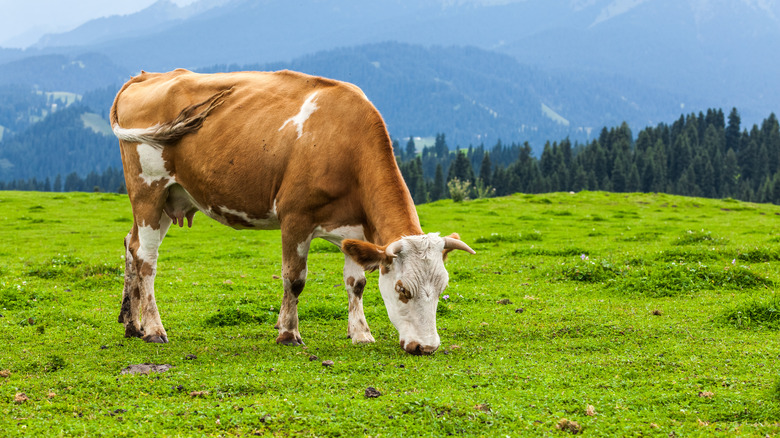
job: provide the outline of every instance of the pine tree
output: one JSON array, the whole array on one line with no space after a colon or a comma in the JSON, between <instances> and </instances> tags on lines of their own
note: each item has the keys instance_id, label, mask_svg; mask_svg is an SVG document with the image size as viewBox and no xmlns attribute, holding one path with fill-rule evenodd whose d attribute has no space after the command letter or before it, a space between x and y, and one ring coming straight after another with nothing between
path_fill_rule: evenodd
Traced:
<instances>
[{"instance_id":1,"label":"pine tree","mask_svg":"<svg viewBox=\"0 0 780 438\"><path fill-rule=\"evenodd\" d=\"M483 156L481 165L480 166L479 178L485 186L490 186L492 183L491 175L492 173L492 166L489 153L485 152Z\"/></svg>"},{"instance_id":2,"label":"pine tree","mask_svg":"<svg viewBox=\"0 0 780 438\"><path fill-rule=\"evenodd\" d=\"M412 136L410 136L406 144L405 152L405 156L407 160L409 160L415 157L417 153L416 150L416 146L414 140Z\"/></svg>"},{"instance_id":3,"label":"pine tree","mask_svg":"<svg viewBox=\"0 0 780 438\"><path fill-rule=\"evenodd\" d=\"M639 172L636 164L632 163L627 177L626 186L626 192L637 192L641 190L640 187L641 185Z\"/></svg>"},{"instance_id":4,"label":"pine tree","mask_svg":"<svg viewBox=\"0 0 780 438\"><path fill-rule=\"evenodd\" d=\"M734 151L734 149L729 149L726 153L726 158L723 159L723 165L721 175L721 187L720 192L721 196L729 196L733 197L737 196L737 188L739 184L740 173L739 164L737 160L737 155Z\"/></svg>"},{"instance_id":5,"label":"pine tree","mask_svg":"<svg viewBox=\"0 0 780 438\"><path fill-rule=\"evenodd\" d=\"M438 158L446 158L449 154L449 149L446 143L445 134L441 133L436 135L435 143L434 146L434 150Z\"/></svg>"},{"instance_id":6,"label":"pine tree","mask_svg":"<svg viewBox=\"0 0 780 438\"><path fill-rule=\"evenodd\" d=\"M739 152L740 140L740 129L741 120L738 112L736 108L733 107L728 117L728 125L725 132L725 148L734 150L735 152Z\"/></svg>"},{"instance_id":7,"label":"pine tree","mask_svg":"<svg viewBox=\"0 0 780 438\"><path fill-rule=\"evenodd\" d=\"M622 155L618 155L615 160L612 172L612 176L611 181L612 189L616 192L626 192L627 182L626 167Z\"/></svg>"},{"instance_id":8,"label":"pine tree","mask_svg":"<svg viewBox=\"0 0 780 438\"><path fill-rule=\"evenodd\" d=\"M454 162L451 165L448 172L447 183L453 179L456 178L463 182L467 182L473 185L474 183L474 173L470 162L463 151L458 151Z\"/></svg>"},{"instance_id":9,"label":"pine tree","mask_svg":"<svg viewBox=\"0 0 780 438\"><path fill-rule=\"evenodd\" d=\"M443 172L441 164L437 164L434 180L430 190L430 197L431 201L436 201L442 199L446 197L446 188L443 176Z\"/></svg>"}]
</instances>

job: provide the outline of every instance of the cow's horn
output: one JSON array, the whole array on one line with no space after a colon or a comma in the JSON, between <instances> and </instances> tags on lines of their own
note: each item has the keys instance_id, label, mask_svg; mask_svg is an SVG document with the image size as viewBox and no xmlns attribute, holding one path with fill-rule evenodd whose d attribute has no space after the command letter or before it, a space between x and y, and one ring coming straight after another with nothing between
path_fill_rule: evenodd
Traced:
<instances>
[{"instance_id":1,"label":"cow's horn","mask_svg":"<svg viewBox=\"0 0 780 438\"><path fill-rule=\"evenodd\" d=\"M385 252L386 256L390 258L395 258L402 248L402 240L398 240L393 242L386 247Z\"/></svg>"},{"instance_id":2,"label":"cow's horn","mask_svg":"<svg viewBox=\"0 0 780 438\"><path fill-rule=\"evenodd\" d=\"M452 249L463 250L472 254L476 254L476 252L472 249L464 242L460 240L449 237L443 237L445 244L443 249Z\"/></svg>"}]
</instances>

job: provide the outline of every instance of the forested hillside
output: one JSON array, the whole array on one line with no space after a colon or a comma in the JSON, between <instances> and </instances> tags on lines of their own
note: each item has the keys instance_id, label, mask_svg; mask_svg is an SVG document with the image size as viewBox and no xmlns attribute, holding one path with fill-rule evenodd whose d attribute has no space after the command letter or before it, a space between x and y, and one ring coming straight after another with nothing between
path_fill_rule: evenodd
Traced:
<instances>
[{"instance_id":1,"label":"forested hillside","mask_svg":"<svg viewBox=\"0 0 780 438\"><path fill-rule=\"evenodd\" d=\"M635 140L627 124L601 131L599 137L586 144L573 144L568 139L546 144L540 158L535 158L528 144L503 146L499 143L491 149L481 147L447 153L444 147L425 148L418 156L405 155L400 167L417 203L448 197L447 185L454 177L472 186L469 196L505 195L517 192L536 193L559 191L601 190L619 192L658 192L715 198L730 197L747 201L780 203L780 126L774 113L750 130L741 130L741 120L737 110L732 108L727 121L722 110L711 110L704 113L684 115L670 125L663 123L640 131ZM506 157L517 153L513 162L507 163Z\"/></svg>"},{"instance_id":2,"label":"forested hillside","mask_svg":"<svg viewBox=\"0 0 780 438\"><path fill-rule=\"evenodd\" d=\"M74 105L50 114L41 122L30 125L23 131L0 142L0 180L29 179L35 178L43 182L47 178L53 179L58 175L66 175L73 172L83 177L92 172L104 172L108 167L121 168L121 161L116 139L107 129L108 125L101 119L97 119L102 126L96 126L88 116L92 111L83 105ZM109 191L117 188L110 187Z\"/></svg>"},{"instance_id":3,"label":"forested hillside","mask_svg":"<svg viewBox=\"0 0 780 438\"><path fill-rule=\"evenodd\" d=\"M663 123L641 130L635 138L627 124L601 130L598 138L586 143L573 143L568 139L546 143L540 157L535 156L529 144L496 142L491 148L483 145L449 151L445 134L438 134L434 145L419 149L412 138L395 141L393 146L404 178L416 203L423 203L454 196L479 197L500 196L518 192L533 193L562 191L600 190L618 192L659 192L715 198L729 197L747 201L780 203L780 124L773 113L759 125L743 130L738 110L732 109L727 118L721 110L711 109L704 113L683 115L671 124ZM0 183L0 189L33 190L78 190L125 191L117 164L101 174L93 172L83 179L72 173L60 184L30 179ZM60 116L71 117L79 111L75 109ZM112 139L112 151L117 150Z\"/></svg>"}]
</instances>

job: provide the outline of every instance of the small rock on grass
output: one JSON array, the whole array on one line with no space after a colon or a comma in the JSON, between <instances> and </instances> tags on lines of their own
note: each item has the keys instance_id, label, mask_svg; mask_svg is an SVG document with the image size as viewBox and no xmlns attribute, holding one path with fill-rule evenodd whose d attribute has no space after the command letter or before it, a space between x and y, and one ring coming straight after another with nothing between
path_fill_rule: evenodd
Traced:
<instances>
[{"instance_id":1,"label":"small rock on grass","mask_svg":"<svg viewBox=\"0 0 780 438\"><path fill-rule=\"evenodd\" d=\"M514 304L509 299L505 298L498 301L497 300L497 304L507 305L510 304Z\"/></svg>"},{"instance_id":2,"label":"small rock on grass","mask_svg":"<svg viewBox=\"0 0 780 438\"><path fill-rule=\"evenodd\" d=\"M11 374L10 370L0 370L0 377L5 378L10 377Z\"/></svg>"},{"instance_id":3,"label":"small rock on grass","mask_svg":"<svg viewBox=\"0 0 780 438\"><path fill-rule=\"evenodd\" d=\"M582 432L582 427L576 421L572 421L565 418L561 418L558 422L555 427L561 431L568 432L574 434L578 434Z\"/></svg>"},{"instance_id":4,"label":"small rock on grass","mask_svg":"<svg viewBox=\"0 0 780 438\"><path fill-rule=\"evenodd\" d=\"M596 415L595 408L593 405L587 405L585 413L588 416L594 416Z\"/></svg>"},{"instance_id":5,"label":"small rock on grass","mask_svg":"<svg viewBox=\"0 0 780 438\"><path fill-rule=\"evenodd\" d=\"M703 391L698 393L698 396L704 398L712 398L714 395L714 393L709 391Z\"/></svg>"},{"instance_id":6,"label":"small rock on grass","mask_svg":"<svg viewBox=\"0 0 780 438\"><path fill-rule=\"evenodd\" d=\"M661 316L663 314L661 310L657 309L656 309L652 311L652 315L659 316Z\"/></svg>"},{"instance_id":7,"label":"small rock on grass","mask_svg":"<svg viewBox=\"0 0 780 438\"><path fill-rule=\"evenodd\" d=\"M25 393L16 393L15 397L14 398L14 403L20 404L25 402L29 400Z\"/></svg>"},{"instance_id":8,"label":"small rock on grass","mask_svg":"<svg viewBox=\"0 0 780 438\"><path fill-rule=\"evenodd\" d=\"M310 355L309 357L309 361L313 361L318 359L318 356L314 355Z\"/></svg>"},{"instance_id":9,"label":"small rock on grass","mask_svg":"<svg viewBox=\"0 0 780 438\"><path fill-rule=\"evenodd\" d=\"M162 364L162 365L147 363L141 364L131 365L121 370L120 374L148 374L152 372L164 372L174 367L168 364Z\"/></svg>"},{"instance_id":10,"label":"small rock on grass","mask_svg":"<svg viewBox=\"0 0 780 438\"><path fill-rule=\"evenodd\" d=\"M189 354L184 357L185 360L193 360L197 359L197 356L193 354Z\"/></svg>"},{"instance_id":11,"label":"small rock on grass","mask_svg":"<svg viewBox=\"0 0 780 438\"><path fill-rule=\"evenodd\" d=\"M208 391L193 391L188 394L192 397L202 397L206 395L208 395Z\"/></svg>"},{"instance_id":12,"label":"small rock on grass","mask_svg":"<svg viewBox=\"0 0 780 438\"><path fill-rule=\"evenodd\" d=\"M373 387L369 386L365 391L365 397L370 398L376 398L381 396L381 394L378 390Z\"/></svg>"},{"instance_id":13,"label":"small rock on grass","mask_svg":"<svg viewBox=\"0 0 780 438\"><path fill-rule=\"evenodd\" d=\"M334 365L334 362L331 360L326 360L322 362L322 365L326 367L329 367Z\"/></svg>"}]
</instances>

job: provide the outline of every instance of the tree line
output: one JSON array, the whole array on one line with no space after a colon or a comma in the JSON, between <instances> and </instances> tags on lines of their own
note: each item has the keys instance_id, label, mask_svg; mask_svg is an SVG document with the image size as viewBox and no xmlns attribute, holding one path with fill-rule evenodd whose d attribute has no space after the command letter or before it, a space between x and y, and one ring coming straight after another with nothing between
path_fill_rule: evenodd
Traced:
<instances>
[{"instance_id":1,"label":"tree line","mask_svg":"<svg viewBox=\"0 0 780 438\"><path fill-rule=\"evenodd\" d=\"M76 172L72 172L63 177L58 173L54 179L48 177L44 179L33 178L27 179L20 179L7 182L0 181L0 190L34 191L55 192L70 192L74 191L89 192L105 192L126 193L125 181L122 169L118 169L113 167L110 167L101 173L94 171L89 172L85 177L79 176Z\"/></svg>"},{"instance_id":2,"label":"tree line","mask_svg":"<svg viewBox=\"0 0 780 438\"><path fill-rule=\"evenodd\" d=\"M398 154L399 165L416 204L446 198L465 190L468 197L501 196L518 192L537 193L560 191L600 190L615 192L657 192L714 198L729 197L746 201L780 203L780 125L774 113L749 130L741 130L741 117L735 107L726 117L721 109L683 115L670 125L663 123L642 129L635 140L627 123L610 129L603 128L598 137L584 144L572 143L567 139L553 143L547 142L538 158L534 156L529 143L505 145L498 143L489 150L482 145L448 153L443 134L437 136L435 145L427 147L416 153L412 138Z\"/></svg>"},{"instance_id":3,"label":"tree line","mask_svg":"<svg viewBox=\"0 0 780 438\"><path fill-rule=\"evenodd\" d=\"M735 107L726 117L721 109L683 115L671 124L663 123L640 130L635 140L627 123L609 129L603 128L597 138L582 144L565 139L559 142L546 142L538 159L528 143L504 145L499 141L490 149L483 145L450 151L444 134L438 134L433 145L419 149L412 137L404 142L396 140L393 145L399 166L416 204L447 198L462 199L473 197L502 196L518 192L535 193L558 191L602 190L616 192L662 192L674 194L715 198L729 197L746 201L780 203L780 125L774 113L761 123L743 131L739 114ZM0 190L79 191L126 191L121 170L110 167L100 174L93 171L83 178L74 172L54 180L18 180L0 184Z\"/></svg>"}]
</instances>

